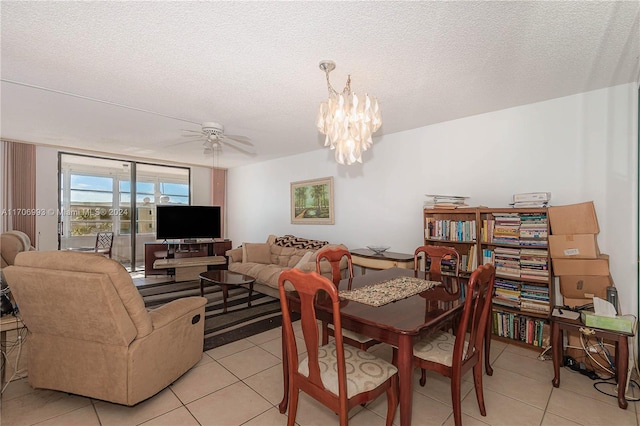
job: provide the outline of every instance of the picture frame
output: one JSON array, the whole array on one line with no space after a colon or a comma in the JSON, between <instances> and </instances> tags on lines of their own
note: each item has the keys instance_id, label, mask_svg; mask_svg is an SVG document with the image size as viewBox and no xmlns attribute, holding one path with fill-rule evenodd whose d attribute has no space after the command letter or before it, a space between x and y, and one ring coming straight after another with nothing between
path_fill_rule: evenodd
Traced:
<instances>
[{"instance_id":1,"label":"picture frame","mask_svg":"<svg viewBox=\"0 0 640 426\"><path fill-rule=\"evenodd\" d=\"M327 177L315 179L295 182L291 182L291 224L322 224L333 225L335 221L334 216L334 206L333 177Z\"/></svg>"}]
</instances>

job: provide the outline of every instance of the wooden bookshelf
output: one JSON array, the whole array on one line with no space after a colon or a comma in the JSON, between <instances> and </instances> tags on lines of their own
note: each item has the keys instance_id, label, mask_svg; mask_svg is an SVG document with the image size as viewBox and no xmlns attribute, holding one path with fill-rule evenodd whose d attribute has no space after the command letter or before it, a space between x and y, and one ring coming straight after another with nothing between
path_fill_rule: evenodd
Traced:
<instances>
[{"instance_id":1,"label":"wooden bookshelf","mask_svg":"<svg viewBox=\"0 0 640 426\"><path fill-rule=\"evenodd\" d=\"M549 335L549 319L554 301L554 283L548 246L549 224L546 208L488 208L424 209L424 245L441 245L455 248L461 255L461 269L463 276L471 273L479 264L492 263L496 268L496 284L494 289L492 322L491 326L494 336L529 346L546 346Z\"/></svg>"}]
</instances>

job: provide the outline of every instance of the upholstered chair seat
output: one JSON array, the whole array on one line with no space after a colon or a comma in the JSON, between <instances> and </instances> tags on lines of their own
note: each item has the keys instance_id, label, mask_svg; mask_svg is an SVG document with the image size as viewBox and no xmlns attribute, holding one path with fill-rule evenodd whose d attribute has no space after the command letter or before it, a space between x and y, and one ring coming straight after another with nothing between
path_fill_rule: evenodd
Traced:
<instances>
[{"instance_id":1,"label":"upholstered chair seat","mask_svg":"<svg viewBox=\"0 0 640 426\"><path fill-rule=\"evenodd\" d=\"M430 335L414 344L414 356L424 360L451 367L453 362L453 351L455 344L456 336L448 332L442 331L438 331L431 335ZM463 352L463 357L465 356L468 344L467 340Z\"/></svg>"},{"instance_id":2,"label":"upholstered chair seat","mask_svg":"<svg viewBox=\"0 0 640 426\"><path fill-rule=\"evenodd\" d=\"M397 373L396 367L372 354L349 345L344 346L346 370L349 373L347 377L347 399L355 395L375 389ZM318 348L318 362L321 366L320 371L322 383L326 389L337 395L339 394L338 383L338 372L335 341ZM299 364L298 372L307 378L309 374L308 360L306 356Z\"/></svg>"}]
</instances>

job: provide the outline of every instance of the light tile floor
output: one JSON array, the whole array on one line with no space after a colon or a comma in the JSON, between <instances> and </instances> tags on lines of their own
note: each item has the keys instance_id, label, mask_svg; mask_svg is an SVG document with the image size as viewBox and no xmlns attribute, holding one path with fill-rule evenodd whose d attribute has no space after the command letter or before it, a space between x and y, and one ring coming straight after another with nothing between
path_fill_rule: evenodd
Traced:
<instances>
[{"instance_id":1,"label":"light tile floor","mask_svg":"<svg viewBox=\"0 0 640 426\"><path fill-rule=\"evenodd\" d=\"M24 378L9 384L1 399L0 424L4 426L15 425L220 425L285 425L287 418L278 412L277 406L282 396L282 378L280 328L205 352L201 361L167 389L134 407L127 407L54 391L32 390ZM640 425L640 402L631 402L627 410L619 409L615 398L596 392L590 379L566 369L561 370L561 387L556 389L551 386L552 362L537 360L538 352L518 346L493 341L491 359L495 374L491 377L484 375L486 417L480 416L469 373L462 387L463 424L468 425ZM429 373L427 386L421 388L418 383L419 371L415 372L413 425L453 425L449 380ZM303 394L300 399L296 423L301 426L338 424L337 417L322 406ZM383 426L386 413L386 402L383 396L371 404L353 409L350 414L350 425ZM143 272L131 275L136 285L165 282L172 277L160 276L144 277ZM391 349L383 344L370 349L380 356L390 360ZM638 389L630 389L628 395L639 395ZM19 369L26 367L25 359L20 359ZM399 425L399 415L394 422ZM610 386L611 394L616 391Z\"/></svg>"},{"instance_id":2,"label":"light tile floor","mask_svg":"<svg viewBox=\"0 0 640 426\"><path fill-rule=\"evenodd\" d=\"M198 364L173 384L155 396L133 407L128 407L55 391L31 389L25 378L10 383L1 399L0 423L4 426L23 425L104 425L249 425L254 426L285 425L288 417L279 413L277 406L282 396L282 375L279 328L207 351ZM639 425L639 402L630 402L628 410L618 408L616 399L602 394L594 389L591 379L567 369L561 371L561 388L553 388L551 382L553 375L551 361L537 360L538 352L529 349L494 341L491 354L494 376L483 376L487 417L480 416L470 374L466 376L462 388L463 425ZM413 403L413 425L453 425L449 380L435 374L429 374L426 387L420 387L418 383L419 373L416 369ZM339 424L337 416L302 393L295 423L302 426ZM366 406L354 408L350 413L350 424L370 426L385 425L386 401L384 395ZM385 345L379 345L369 350L387 359L391 358L391 349ZM395 424L399 424L399 417L396 413Z\"/></svg>"}]
</instances>

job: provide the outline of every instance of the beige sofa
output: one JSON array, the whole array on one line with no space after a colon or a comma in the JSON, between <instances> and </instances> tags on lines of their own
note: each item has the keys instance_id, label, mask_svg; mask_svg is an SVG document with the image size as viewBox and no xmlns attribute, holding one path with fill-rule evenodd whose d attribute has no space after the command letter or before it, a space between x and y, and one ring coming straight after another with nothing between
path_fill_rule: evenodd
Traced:
<instances>
[{"instance_id":1,"label":"beige sofa","mask_svg":"<svg viewBox=\"0 0 640 426\"><path fill-rule=\"evenodd\" d=\"M5 276L17 303L23 320L28 329L28 380L32 387L57 390L126 405L133 405L152 396L171 384L201 359L204 339L204 306L207 300L202 297L184 297L148 311L129 274L122 265L101 255L68 251L21 252L16 256L14 265L4 269Z\"/></svg>"},{"instance_id":2,"label":"beige sofa","mask_svg":"<svg viewBox=\"0 0 640 426\"><path fill-rule=\"evenodd\" d=\"M316 271L316 254L319 249L326 247L341 247L347 249L343 244L330 244L326 241L312 240L296 237L292 235L287 235L280 237L271 234L265 243L243 243L241 247L227 251L226 254L229 259L228 270L250 276L256 279L254 286L255 290L273 297L279 297L278 288L278 277L283 270L297 268L305 272ZM321 261L321 274L331 279L331 265L326 261ZM341 264L341 270L346 271L347 263L344 258ZM287 283L289 291L293 290L291 284Z\"/></svg>"}]
</instances>

